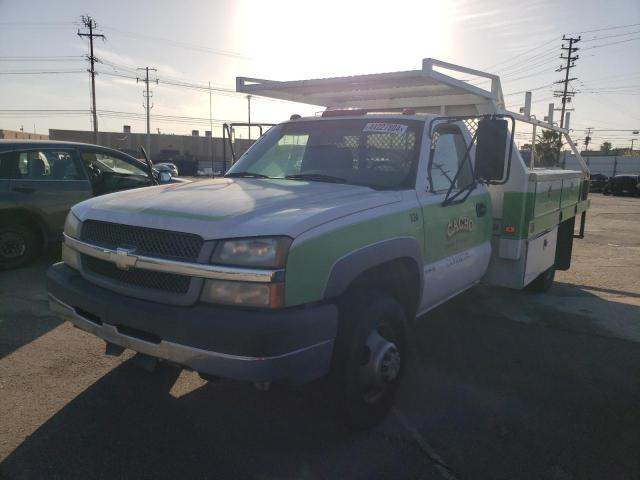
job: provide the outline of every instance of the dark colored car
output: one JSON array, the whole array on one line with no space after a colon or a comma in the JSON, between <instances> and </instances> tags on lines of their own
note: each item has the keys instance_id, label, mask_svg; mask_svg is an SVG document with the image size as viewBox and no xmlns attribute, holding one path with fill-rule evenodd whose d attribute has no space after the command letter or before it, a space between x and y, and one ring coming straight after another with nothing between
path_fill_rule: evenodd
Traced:
<instances>
[{"instance_id":1,"label":"dark colored car","mask_svg":"<svg viewBox=\"0 0 640 480\"><path fill-rule=\"evenodd\" d=\"M24 265L50 244L60 241L66 216L71 206L90 197L128 189L148 186L160 180L170 181L168 176L155 172L155 182L150 179L146 164L126 154L113 149L94 145L69 142L49 141L0 140L0 268L12 268Z\"/></svg>"},{"instance_id":2,"label":"dark colored car","mask_svg":"<svg viewBox=\"0 0 640 480\"><path fill-rule=\"evenodd\" d=\"M607 183L610 178L605 175L597 173L590 176L589 185L589 192L602 192Z\"/></svg>"},{"instance_id":3,"label":"dark colored car","mask_svg":"<svg viewBox=\"0 0 640 480\"><path fill-rule=\"evenodd\" d=\"M169 171L173 177L179 176L178 175L178 170L176 165L172 163L163 162L161 163L155 163L154 166L158 171L163 171L161 170Z\"/></svg>"},{"instance_id":4,"label":"dark colored car","mask_svg":"<svg viewBox=\"0 0 640 480\"><path fill-rule=\"evenodd\" d=\"M602 192L606 195L610 194L617 195L629 194L634 195L640 195L640 174L623 174L610 177Z\"/></svg>"}]
</instances>

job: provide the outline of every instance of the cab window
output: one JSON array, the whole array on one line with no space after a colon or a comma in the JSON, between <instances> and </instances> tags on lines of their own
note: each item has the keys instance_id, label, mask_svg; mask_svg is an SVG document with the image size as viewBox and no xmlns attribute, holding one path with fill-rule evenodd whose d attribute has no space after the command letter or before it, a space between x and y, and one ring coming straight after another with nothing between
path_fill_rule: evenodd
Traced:
<instances>
[{"instance_id":1,"label":"cab window","mask_svg":"<svg viewBox=\"0 0 640 480\"><path fill-rule=\"evenodd\" d=\"M109 172L127 175L134 175L147 176L147 172L140 166L138 166L121 158L100 152L87 150L82 152L82 160L89 169L97 167L101 171Z\"/></svg>"},{"instance_id":2,"label":"cab window","mask_svg":"<svg viewBox=\"0 0 640 480\"><path fill-rule=\"evenodd\" d=\"M69 180L78 180L82 179L72 151L60 150L33 150L9 152L0 155L0 178L6 178L26 180L56 180L60 181Z\"/></svg>"},{"instance_id":3,"label":"cab window","mask_svg":"<svg viewBox=\"0 0 640 480\"><path fill-rule=\"evenodd\" d=\"M431 190L437 192L446 192L453 184L453 190L457 190L466 186L472 181L473 175L471 163L465 160L467 145L461 132L456 128L449 127L435 132L432 143L431 157L429 167Z\"/></svg>"}]
</instances>

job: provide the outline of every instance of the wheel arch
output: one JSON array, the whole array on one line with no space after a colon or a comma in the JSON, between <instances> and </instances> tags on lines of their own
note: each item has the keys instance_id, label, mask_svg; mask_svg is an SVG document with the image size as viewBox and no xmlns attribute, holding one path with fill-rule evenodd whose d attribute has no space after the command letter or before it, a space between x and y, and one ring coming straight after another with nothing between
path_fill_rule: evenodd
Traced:
<instances>
[{"instance_id":1,"label":"wheel arch","mask_svg":"<svg viewBox=\"0 0 640 480\"><path fill-rule=\"evenodd\" d=\"M13 221L29 227L37 234L41 249L46 248L51 238L51 236L46 224L39 214L27 209L21 208L10 208L0 210L0 223L3 223Z\"/></svg>"},{"instance_id":2,"label":"wheel arch","mask_svg":"<svg viewBox=\"0 0 640 480\"><path fill-rule=\"evenodd\" d=\"M381 241L361 248L348 254L336 261L331 270L324 292L324 299L330 299L339 297L355 287L370 288L382 288L389 292L401 302L407 311L407 316L415 315L421 299L424 279L421 247L417 239L410 237L401 237Z\"/></svg>"}]
</instances>

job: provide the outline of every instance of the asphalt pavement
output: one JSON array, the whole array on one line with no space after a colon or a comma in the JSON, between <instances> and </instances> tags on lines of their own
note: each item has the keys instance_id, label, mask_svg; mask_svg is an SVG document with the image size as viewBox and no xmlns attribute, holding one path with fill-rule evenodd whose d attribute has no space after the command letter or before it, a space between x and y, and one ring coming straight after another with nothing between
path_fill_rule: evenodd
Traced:
<instances>
[{"instance_id":1,"label":"asphalt pavement","mask_svg":"<svg viewBox=\"0 0 640 480\"><path fill-rule=\"evenodd\" d=\"M106 478L407 479L640 479L640 198L593 195L585 239L575 242L572 270L558 273L555 286L546 295L477 286L416 321L411 341L411 363L394 410L384 423L369 432L352 433L334 420L318 388L276 386L267 392L257 391L250 385L228 381L206 382L193 373L166 366L151 374L139 367L130 351L117 358L104 356L104 343L49 314L43 275L55 254L23 270L0 273L0 478Z\"/></svg>"}]
</instances>

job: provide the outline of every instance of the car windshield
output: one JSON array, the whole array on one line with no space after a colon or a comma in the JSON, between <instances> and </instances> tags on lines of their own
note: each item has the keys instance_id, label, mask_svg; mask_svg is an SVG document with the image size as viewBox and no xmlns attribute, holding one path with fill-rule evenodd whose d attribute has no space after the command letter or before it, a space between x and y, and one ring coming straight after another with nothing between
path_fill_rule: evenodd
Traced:
<instances>
[{"instance_id":1,"label":"car windshield","mask_svg":"<svg viewBox=\"0 0 640 480\"><path fill-rule=\"evenodd\" d=\"M239 159L226 175L230 177L275 178L281 179L341 183L366 186L377 189L398 189L413 188L415 181L415 174L421 136L424 123L416 120L362 118L300 121L283 124L273 128Z\"/></svg>"}]
</instances>

